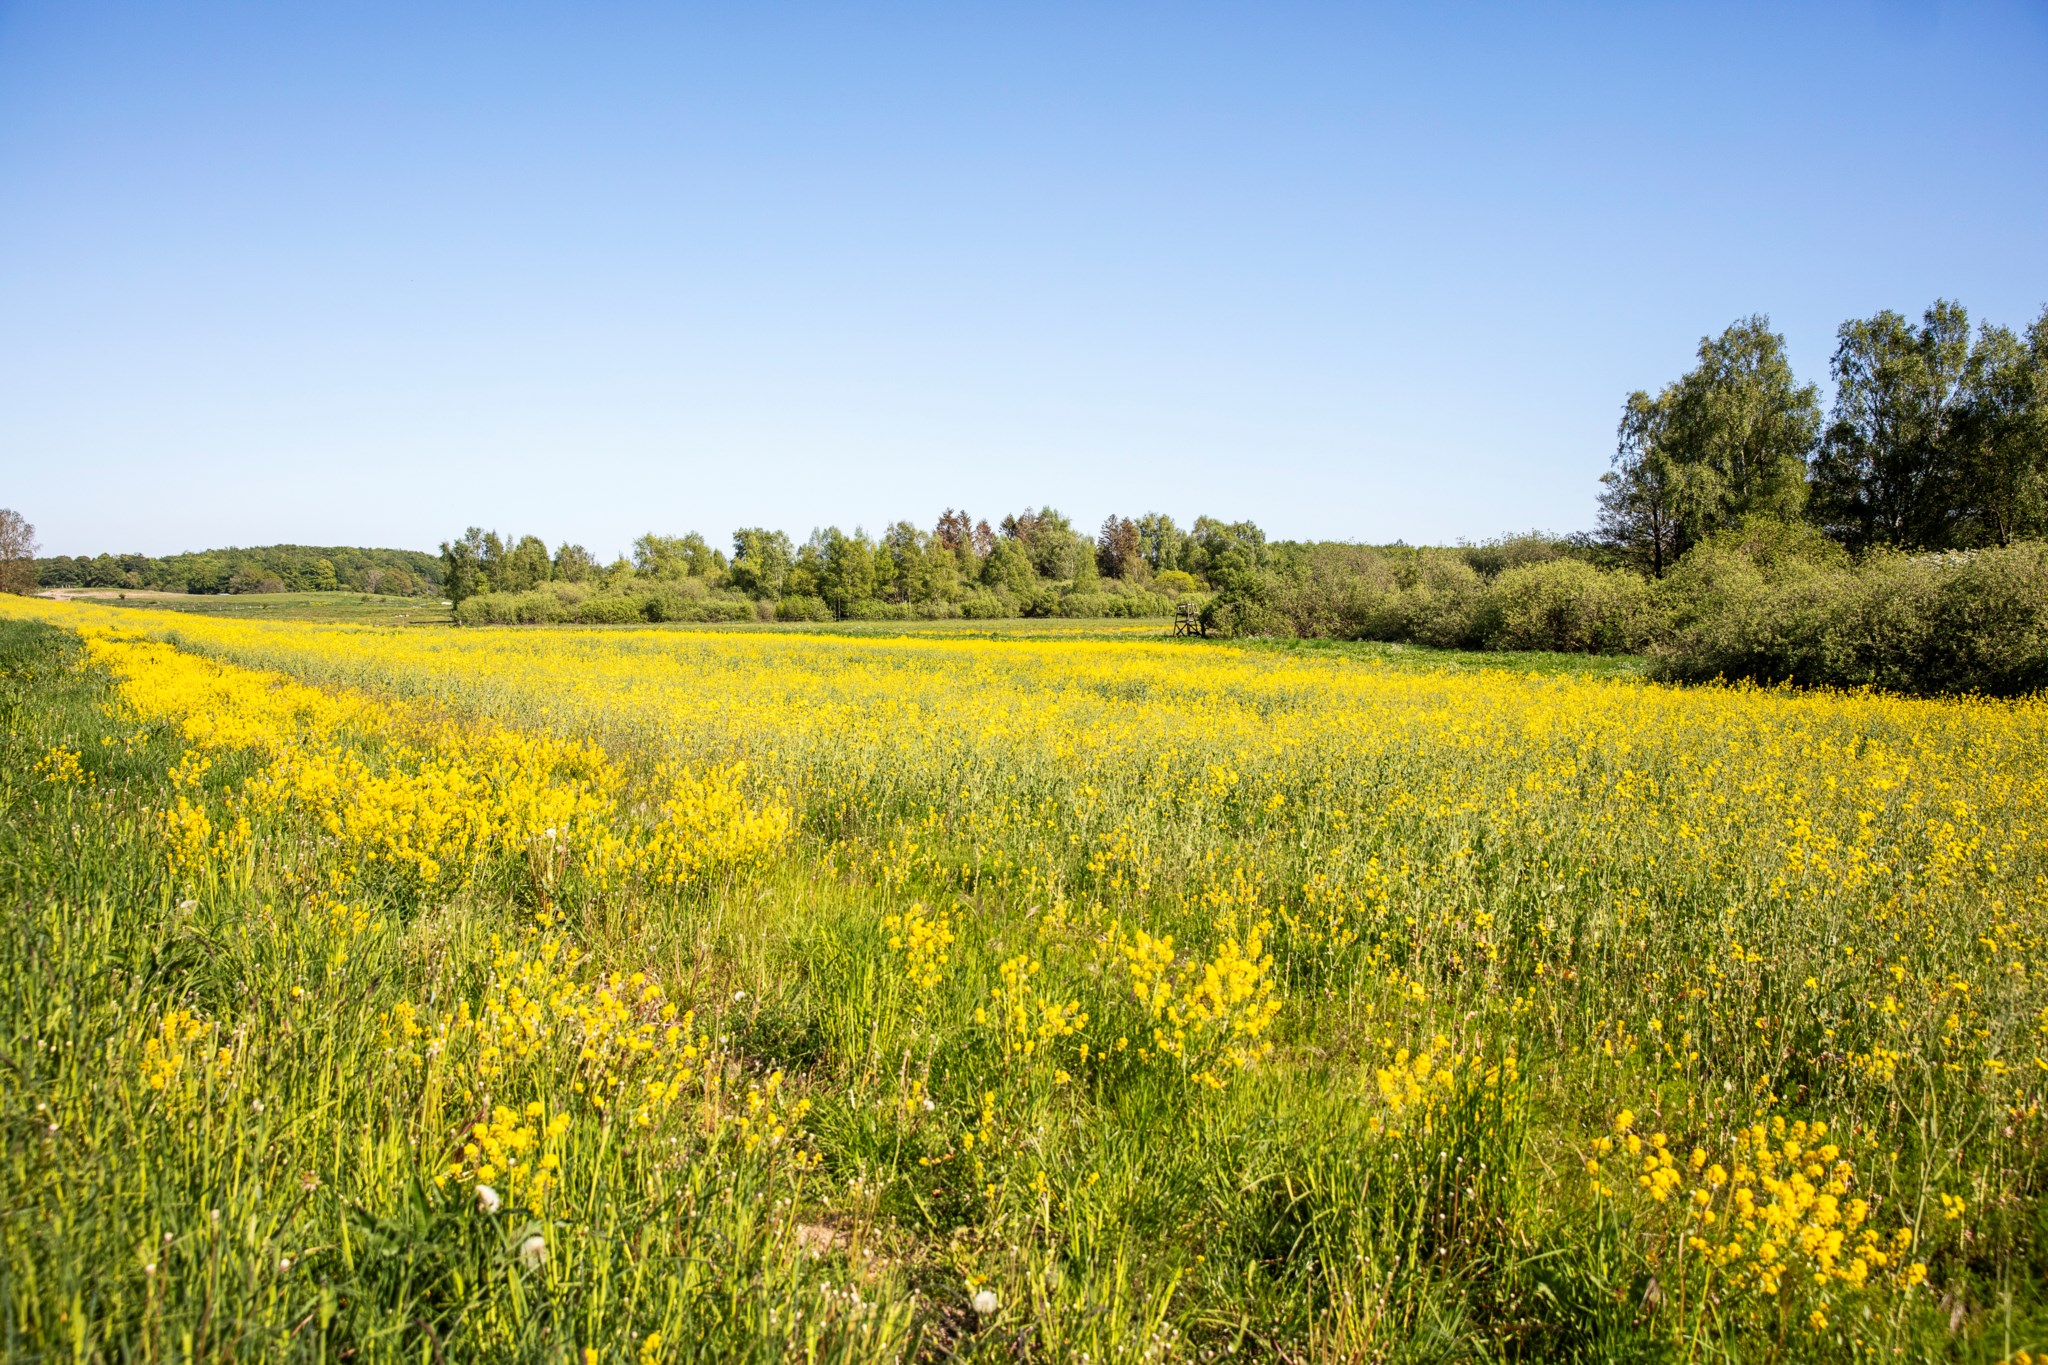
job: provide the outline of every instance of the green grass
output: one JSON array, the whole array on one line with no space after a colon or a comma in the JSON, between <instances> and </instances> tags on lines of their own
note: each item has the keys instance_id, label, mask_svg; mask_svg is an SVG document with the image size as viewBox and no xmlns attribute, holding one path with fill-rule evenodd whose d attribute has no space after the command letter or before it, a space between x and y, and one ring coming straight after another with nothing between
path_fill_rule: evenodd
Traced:
<instances>
[{"instance_id":1,"label":"green grass","mask_svg":"<svg viewBox=\"0 0 2048 1365\"><path fill-rule=\"evenodd\" d=\"M160 818L182 793L226 822L257 765L226 753L192 786L177 733L126 719L67 633L0 620L0 1353L8 1358L542 1360L633 1359L656 1331L666 1360L1604 1360L1983 1359L2040 1336L2039 1143L1999 1143L1966 1080L1895 1091L1884 1140L1913 1150L1869 1179L1909 1188L1925 1165L1989 1152L1999 1165L1950 1288L1961 1332L1934 1295L1861 1325L1868 1348L1721 1322L1712 1303L1657 1312L1679 1290L1643 1257L1628 1205L1592 1201L1578 1168L1616 1098L1659 1107L1682 1134L1699 1098L1846 1084L1839 1067L1784 1076L1760 1017L1797 1015L1807 961L1779 982L1780 956L1893 950L1873 923L1781 917L1758 887L1648 861L1654 904L1628 901L1609 827L1565 861L1572 817L1615 810L1597 795L1553 807L1559 829L1464 822L1446 806L1417 813L1373 852L1437 870L1421 900L1386 906L1353 950L1280 947L1287 1005L1276 1058L1215 1091L1140 1053L1154 1023L1119 976L1104 914L1057 915L1043 885L938 875L894 854L921 807L842 810L843 791L812 792L800 841L768 870L669 893L562 892L578 977L647 971L695 1009L725 1095L787 1075L814 1170L754 1157L727 1127L679 1122L648 1135L580 1110L563 1140L569 1195L558 1208L482 1213L463 1186L434 1184L486 1098L436 1091L393 1045L393 1012L404 1003L430 1017L504 998L493 959L534 925L535 889L512 859L436 888L360 874L316 822L264 811L246 851L194 874L167 865ZM1717 960L1731 931L1744 935L1742 1026L1684 1074L1654 1050L1601 1051L1607 1027L1656 1010L1677 1032L1689 965ZM1521 1075L1457 1089L1424 1127L1386 1137L1373 1075L1392 1049L1441 1032L1485 1066L1519 1053ZM1020 954L1037 960L1036 1003L1085 1003L1100 1050L1087 1064L1011 1052L976 1018ZM947 972L929 988L908 980L884 918L914 901L949 914L959 937ZM145 1049L174 1009L207 1022L185 1093L149 1086ZM1255 645L1421 667L1531 670L1531 658L1368 646ZM487 1098L572 1111L573 1054L538 1054ZM1088 622L833 626L825 634L1087 638ZM1210 912L1157 892L1112 908L1197 943ZM1232 825L1250 859L1304 858L1328 826L1263 843ZM337 930L323 898L344 873L371 928ZM1912 948L1915 972L1931 981L1965 960L1947 941ZM90 783L53 782L38 768L56 745L77 752ZM1457 925L1499 916L1502 966ZM1087 852L1047 834L1081 902ZM1606 661L1547 655L1553 671L1606 673ZM1351 767L1336 784L1348 792L1389 776ZM354 746L370 767L397 761L386 745ZM519 1248L538 1234L550 1251L530 1265ZM983 1286L1000 1300L986 1317L970 1305ZM1410 777L1449 760L1425 749ZM1051 758L1032 789L1054 791Z\"/></svg>"},{"instance_id":2,"label":"green grass","mask_svg":"<svg viewBox=\"0 0 2048 1365\"><path fill-rule=\"evenodd\" d=\"M172 873L158 828L184 747L170 729L126 721L71 636L47 627L0 621L0 910L5 1202L0 1209L0 1347L8 1358L305 1359L628 1359L659 1331L665 1360L1150 1359L1229 1353L1260 1359L1308 1342L1422 1361L1504 1340L1474 1309L1534 1302L1545 1243L1482 1233L1512 1224L1522 1112L1508 1091L1473 1091L1420 1145L1372 1140L1345 1094L1276 1076L1215 1094L1119 1053L1068 1080L1051 1065L1007 1057L971 1018L998 966L1032 938L1028 918L953 893L957 966L932 994L906 984L878 926L903 892L847 873L828 848L811 845L764 876L662 899L589 905L570 932L596 972L647 970L696 1005L723 1084L737 1090L782 1070L807 1102L814 1173L746 1155L726 1128L643 1145L607 1120L578 1119L562 1147L572 1195L549 1215L480 1212L464 1187L429 1180L470 1122L459 1096L436 1097L393 1051L393 1007L489 999L494 943L518 943L533 911L516 866L488 869L448 894L366 882L368 928L338 931L323 905L328 861L318 829L261 821L248 850L198 873ZM180 1010L202 1023L172 1084L152 1088L149 1049ZM254 765L229 755L183 792L224 819ZM1086 986L1058 935L1040 939L1048 998ZM564 1107L573 1063L544 1056L510 1100L549 1092ZM1515 1329L1516 1339L1598 1340L1609 1330L1597 1303L1567 1330ZM1417 1265L1345 1317L1363 1266ZM51 782L36 766L57 746L78 753L85 782ZM1098 1022L1142 1039L1147 1020L1125 997ZM1001 1299L984 1317L968 1301L984 1285ZM528 1236L546 1239L544 1264L521 1258Z\"/></svg>"},{"instance_id":3,"label":"green grass","mask_svg":"<svg viewBox=\"0 0 2048 1365\"><path fill-rule=\"evenodd\" d=\"M1562 675L1623 679L1644 677L1647 661L1640 656L1529 651L1479 651L1437 648L1413 644L1281 638L1236 641L1240 647L1331 657L1369 659L1403 669L1463 671L1485 670L1553 676Z\"/></svg>"}]
</instances>

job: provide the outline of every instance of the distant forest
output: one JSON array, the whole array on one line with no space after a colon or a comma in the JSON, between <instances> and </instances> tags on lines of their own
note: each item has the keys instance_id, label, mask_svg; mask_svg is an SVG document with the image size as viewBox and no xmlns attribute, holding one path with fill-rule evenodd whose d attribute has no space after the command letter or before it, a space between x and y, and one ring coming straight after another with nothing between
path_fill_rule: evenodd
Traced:
<instances>
[{"instance_id":1,"label":"distant forest","mask_svg":"<svg viewBox=\"0 0 2048 1365\"><path fill-rule=\"evenodd\" d=\"M630 556L602 566L579 546L564 544L553 552L535 535L513 539L475 528L442 547L443 585L460 621L789 620L1164 616L1181 600L1204 596L1237 569L1265 563L1271 557L1265 534L1254 524L1199 517L1185 530L1164 514L1108 519L1096 537L1079 531L1055 508L1028 508L995 524L949 508L929 531L901 520L876 535L828 526L796 544L784 531L745 527L731 536L730 553L699 535L642 535Z\"/></svg>"},{"instance_id":2,"label":"distant forest","mask_svg":"<svg viewBox=\"0 0 2048 1365\"><path fill-rule=\"evenodd\" d=\"M200 594L346 590L404 596L428 595L440 590L441 560L432 553L392 549L276 545L244 549L234 548L152 557L139 554L47 557L35 560L37 585L44 587L151 590Z\"/></svg>"}]
</instances>

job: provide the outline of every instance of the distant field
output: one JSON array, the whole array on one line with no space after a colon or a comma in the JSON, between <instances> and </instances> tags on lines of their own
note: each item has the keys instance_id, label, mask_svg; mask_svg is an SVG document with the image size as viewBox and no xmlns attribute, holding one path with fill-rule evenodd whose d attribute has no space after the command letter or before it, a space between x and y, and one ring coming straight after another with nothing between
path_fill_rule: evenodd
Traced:
<instances>
[{"instance_id":1,"label":"distant field","mask_svg":"<svg viewBox=\"0 0 2048 1365\"><path fill-rule=\"evenodd\" d=\"M348 592L318 592L259 594L191 594L109 590L63 590L46 594L52 598L128 608L180 612L228 618L401 625L449 623L450 611L439 599L398 597Z\"/></svg>"},{"instance_id":2,"label":"distant field","mask_svg":"<svg viewBox=\"0 0 2048 1365\"><path fill-rule=\"evenodd\" d=\"M1187 648L1219 647L1224 641L1174 638L1169 621L1118 619L1025 619L808 623L673 623L662 625L590 626L472 627L479 631L602 632L652 630L692 632L793 634L874 638L1138 640L1165 639ZM127 608L174 611L233 619L404 626L449 625L449 611L436 600L337 593L194 596L148 592L69 591L51 596ZM1497 670L1533 674L1625 678L1641 676L1645 661L1633 656L1451 650L1412 645L1282 639L1231 642L1233 647L1373 660L1401 669Z\"/></svg>"}]
</instances>

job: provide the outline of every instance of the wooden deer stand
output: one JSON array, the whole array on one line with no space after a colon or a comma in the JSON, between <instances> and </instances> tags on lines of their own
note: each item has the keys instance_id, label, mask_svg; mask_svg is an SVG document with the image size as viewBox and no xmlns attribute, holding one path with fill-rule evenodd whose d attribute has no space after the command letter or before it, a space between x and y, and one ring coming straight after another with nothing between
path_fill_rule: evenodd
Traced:
<instances>
[{"instance_id":1,"label":"wooden deer stand","mask_svg":"<svg viewBox=\"0 0 2048 1365\"><path fill-rule=\"evenodd\" d=\"M1198 607L1194 603L1183 602L1176 606L1173 632L1175 636L1190 636L1205 635Z\"/></svg>"}]
</instances>

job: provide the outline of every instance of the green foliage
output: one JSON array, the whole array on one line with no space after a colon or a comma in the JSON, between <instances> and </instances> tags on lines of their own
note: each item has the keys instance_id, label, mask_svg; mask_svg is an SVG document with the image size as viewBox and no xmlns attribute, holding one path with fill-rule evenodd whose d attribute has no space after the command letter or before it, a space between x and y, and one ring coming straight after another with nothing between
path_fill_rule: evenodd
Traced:
<instances>
[{"instance_id":1,"label":"green foliage","mask_svg":"<svg viewBox=\"0 0 2048 1365\"><path fill-rule=\"evenodd\" d=\"M679 537L664 536L649 532L636 539L633 545L633 562L636 573L658 579L711 578L721 574L727 566L724 556L709 545L701 534L695 532Z\"/></svg>"},{"instance_id":2,"label":"green foliage","mask_svg":"<svg viewBox=\"0 0 2048 1365\"><path fill-rule=\"evenodd\" d=\"M1076 534L1067 518L1051 506L1040 509L1028 508L1021 514L1004 518L1002 527L1005 537L1022 547L1032 571L1045 580L1064 581L1094 574L1095 553L1093 544Z\"/></svg>"},{"instance_id":3,"label":"green foliage","mask_svg":"<svg viewBox=\"0 0 2048 1365\"><path fill-rule=\"evenodd\" d=\"M518 593L528 591L543 583L551 581L553 574L553 564L544 542L537 537L528 535L509 548L497 563L489 567L493 591Z\"/></svg>"},{"instance_id":4,"label":"green foliage","mask_svg":"<svg viewBox=\"0 0 2048 1365\"><path fill-rule=\"evenodd\" d=\"M854 605L874 598L877 580L873 547L863 531L849 537L834 526L813 537L818 553L817 592L839 616L845 616Z\"/></svg>"},{"instance_id":5,"label":"green foliage","mask_svg":"<svg viewBox=\"0 0 2048 1365\"><path fill-rule=\"evenodd\" d=\"M1579 560L1559 559L1508 569L1487 586L1474 629L1489 648L1599 653L1633 652L1643 647L1656 633L1657 612L1649 584L1634 572L1601 570Z\"/></svg>"},{"instance_id":6,"label":"green foliage","mask_svg":"<svg viewBox=\"0 0 2048 1365\"><path fill-rule=\"evenodd\" d=\"M1507 569L1583 555L1584 547L1570 539L1534 530L1524 533L1501 537L1461 547L1466 562L1484 578L1491 579Z\"/></svg>"},{"instance_id":7,"label":"green foliage","mask_svg":"<svg viewBox=\"0 0 2048 1365\"><path fill-rule=\"evenodd\" d=\"M27 594L35 588L37 579L35 527L18 512L9 508L0 508L0 593Z\"/></svg>"},{"instance_id":8,"label":"green foliage","mask_svg":"<svg viewBox=\"0 0 2048 1365\"><path fill-rule=\"evenodd\" d=\"M570 583L586 583L598 576L598 567L588 551L580 545L565 542L557 548L552 565L552 576L555 581Z\"/></svg>"},{"instance_id":9,"label":"green foliage","mask_svg":"<svg viewBox=\"0 0 2048 1365\"><path fill-rule=\"evenodd\" d=\"M1796 384L1780 337L1760 314L1733 324L1717 338L1701 338L1698 366L1653 397L1639 390L1626 399L1614 464L1602 502L1603 529L1611 540L1626 547L1641 567L1655 576L1697 542L1720 528L1760 515L1788 519L1799 516L1806 498L1806 460L1815 443L1821 419L1816 388Z\"/></svg>"},{"instance_id":10,"label":"green foliage","mask_svg":"<svg viewBox=\"0 0 2048 1365\"><path fill-rule=\"evenodd\" d=\"M736 590L758 599L775 599L781 596L794 561L794 550L786 533L758 528L744 528L735 532L733 538L733 557L729 567L729 581Z\"/></svg>"},{"instance_id":11,"label":"green foliage","mask_svg":"<svg viewBox=\"0 0 2048 1365\"><path fill-rule=\"evenodd\" d=\"M1205 516L1197 518L1182 551L1182 566L1221 587L1226 587L1233 578L1265 568L1271 559L1264 532L1250 521L1227 523Z\"/></svg>"},{"instance_id":12,"label":"green foliage","mask_svg":"<svg viewBox=\"0 0 2048 1365\"><path fill-rule=\"evenodd\" d=\"M1633 571L1600 569L1579 558L1569 558L1554 539L1529 537L1496 544L1482 559L1490 568L1506 564L1489 581L1471 564L1473 550L1288 543L1272 547L1270 570L1241 570L1202 613L1208 629L1226 635L1270 635L1415 643L1439 647L1623 653L1640 648L1654 636L1657 614L1647 583Z\"/></svg>"},{"instance_id":13,"label":"green foliage","mask_svg":"<svg viewBox=\"0 0 2048 1365\"><path fill-rule=\"evenodd\" d=\"M1654 675L1676 681L1734 680L1879 689L1922 694L1973 692L2016 696L2048 685L2048 546L2033 541L1996 549L1917 556L1878 554L1854 566L1838 553L1808 557L1755 555L1739 544L1702 545L1666 584L1676 628L1652 659Z\"/></svg>"},{"instance_id":14,"label":"green foliage","mask_svg":"<svg viewBox=\"0 0 2048 1365\"><path fill-rule=\"evenodd\" d=\"M441 543L440 549L443 574L443 590L458 613L466 600L490 589L483 575L484 531L472 525L458 539Z\"/></svg>"},{"instance_id":15,"label":"green foliage","mask_svg":"<svg viewBox=\"0 0 2048 1365\"><path fill-rule=\"evenodd\" d=\"M552 582L524 592L494 592L467 597L455 607L454 620L463 625L508 624L619 624L637 622L692 622L751 621L757 617L752 601L729 594L714 593L700 579L677 580L630 579L618 585L595 592L582 584Z\"/></svg>"},{"instance_id":16,"label":"green foliage","mask_svg":"<svg viewBox=\"0 0 2048 1365\"><path fill-rule=\"evenodd\" d=\"M775 610L775 620L789 622L822 622L834 619L830 606L820 597L813 595L794 595L783 597L777 604Z\"/></svg>"},{"instance_id":17,"label":"green foliage","mask_svg":"<svg viewBox=\"0 0 2048 1365\"><path fill-rule=\"evenodd\" d=\"M1016 617L1020 615L1015 600L1000 590L977 589L964 595L959 605L963 618L974 620L990 620Z\"/></svg>"},{"instance_id":18,"label":"green foliage","mask_svg":"<svg viewBox=\"0 0 2048 1365\"><path fill-rule=\"evenodd\" d=\"M1007 537L996 543L982 564L981 579L983 586L993 592L1006 593L1013 597L1028 596L1035 586L1036 574L1026 549L1016 538Z\"/></svg>"},{"instance_id":19,"label":"green foliage","mask_svg":"<svg viewBox=\"0 0 2048 1365\"><path fill-rule=\"evenodd\" d=\"M1169 515L1149 513L1136 520L1141 556L1155 575L1171 572L1186 572L1192 576L1192 567L1188 562L1188 538Z\"/></svg>"},{"instance_id":20,"label":"green foliage","mask_svg":"<svg viewBox=\"0 0 2048 1365\"><path fill-rule=\"evenodd\" d=\"M1833 416L1814 467L1814 516L1852 550L1879 546L1938 549L2000 543L2048 532L2048 311L2032 326L2025 344L2008 329L1986 325L1972 345L1968 312L1954 301L1936 300L1917 327L1892 310L1842 324L1832 365L1837 390Z\"/></svg>"}]
</instances>

